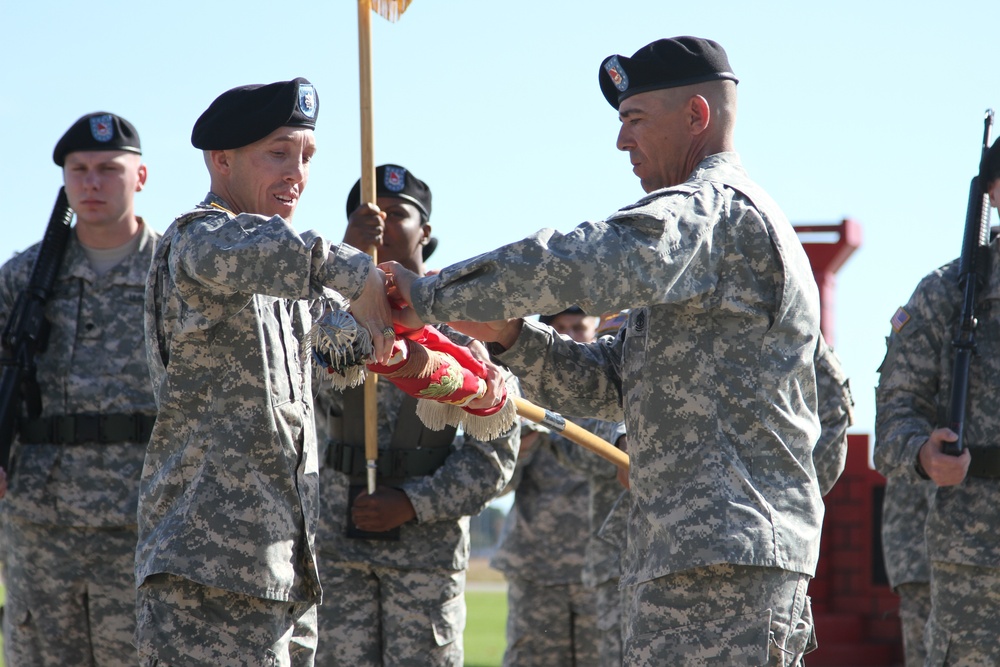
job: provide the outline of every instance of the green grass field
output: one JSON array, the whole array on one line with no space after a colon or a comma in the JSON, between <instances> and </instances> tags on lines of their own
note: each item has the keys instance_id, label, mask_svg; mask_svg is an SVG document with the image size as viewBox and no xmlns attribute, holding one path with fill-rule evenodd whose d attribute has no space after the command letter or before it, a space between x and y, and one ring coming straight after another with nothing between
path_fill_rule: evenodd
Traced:
<instances>
[{"instance_id":1,"label":"green grass field","mask_svg":"<svg viewBox=\"0 0 1000 667\"><path fill-rule=\"evenodd\" d=\"M466 596L468 612L466 629L464 635L465 667L497 667L501 665L505 642L505 628L507 609L506 593L502 591L467 591ZM5 665L2 654L2 637L0 637L0 667ZM4 589L0 584L0 605L4 597Z\"/></svg>"},{"instance_id":2,"label":"green grass field","mask_svg":"<svg viewBox=\"0 0 1000 667\"><path fill-rule=\"evenodd\" d=\"M505 644L505 628L507 612L507 602L506 591L466 591L467 613L467 621L464 637L465 667L497 667L501 665Z\"/></svg>"}]
</instances>

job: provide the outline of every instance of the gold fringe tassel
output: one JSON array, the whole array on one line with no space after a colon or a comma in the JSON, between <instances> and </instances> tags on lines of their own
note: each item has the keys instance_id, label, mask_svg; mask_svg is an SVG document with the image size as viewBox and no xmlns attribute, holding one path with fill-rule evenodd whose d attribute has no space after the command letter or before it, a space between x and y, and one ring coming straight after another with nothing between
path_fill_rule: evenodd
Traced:
<instances>
[{"instance_id":1,"label":"gold fringe tassel","mask_svg":"<svg viewBox=\"0 0 1000 667\"><path fill-rule=\"evenodd\" d=\"M428 400L418 400L416 414L426 426L433 430L441 430L450 425L457 427L461 426L465 433L481 441L493 440L505 434L517 423L519 418L515 404L509 394L502 409L492 415L486 416L473 415L454 405Z\"/></svg>"},{"instance_id":2,"label":"gold fringe tassel","mask_svg":"<svg viewBox=\"0 0 1000 667\"><path fill-rule=\"evenodd\" d=\"M412 0L372 0L371 5L373 11L391 22L396 22L405 11L410 4Z\"/></svg>"}]
</instances>

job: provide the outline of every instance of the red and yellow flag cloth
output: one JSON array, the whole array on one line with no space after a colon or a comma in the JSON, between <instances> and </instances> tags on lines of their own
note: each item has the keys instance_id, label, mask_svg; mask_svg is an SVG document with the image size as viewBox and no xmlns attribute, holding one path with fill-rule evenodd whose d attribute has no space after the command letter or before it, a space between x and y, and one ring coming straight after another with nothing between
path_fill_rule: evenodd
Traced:
<instances>
[{"instance_id":1,"label":"red and yellow flag cloth","mask_svg":"<svg viewBox=\"0 0 1000 667\"><path fill-rule=\"evenodd\" d=\"M472 409L468 404L486 394L487 367L464 347L454 343L434 328L427 326L414 330L405 329L398 324L394 325L396 335L390 359L383 365L371 361L372 348L369 335L344 310L332 310L324 313L315 323L304 342L318 366L325 368L329 379L335 387L356 386L364 382L365 370L377 373L406 393L419 399L417 406L417 415L429 429L440 430L449 425L462 428L469 435L481 440L491 440L505 434L518 420L515 404L509 397L505 386L502 400L490 409Z\"/></svg>"}]
</instances>

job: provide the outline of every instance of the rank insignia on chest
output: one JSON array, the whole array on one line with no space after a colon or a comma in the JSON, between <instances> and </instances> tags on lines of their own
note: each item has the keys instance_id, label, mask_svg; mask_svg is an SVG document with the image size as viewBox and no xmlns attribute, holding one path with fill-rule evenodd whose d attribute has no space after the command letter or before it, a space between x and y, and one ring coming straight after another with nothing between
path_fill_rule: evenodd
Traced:
<instances>
[{"instance_id":1,"label":"rank insignia on chest","mask_svg":"<svg viewBox=\"0 0 1000 667\"><path fill-rule=\"evenodd\" d=\"M899 307L891 319L890 322L895 333L900 333L905 326L911 319L910 314L906 312L904 308Z\"/></svg>"}]
</instances>

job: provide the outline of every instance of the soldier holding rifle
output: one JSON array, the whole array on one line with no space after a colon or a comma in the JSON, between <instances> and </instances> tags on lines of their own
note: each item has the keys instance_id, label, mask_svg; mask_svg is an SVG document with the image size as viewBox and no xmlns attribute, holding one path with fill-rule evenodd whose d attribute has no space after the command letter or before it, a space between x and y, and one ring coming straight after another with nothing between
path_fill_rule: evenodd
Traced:
<instances>
[{"instance_id":1,"label":"soldier holding rifle","mask_svg":"<svg viewBox=\"0 0 1000 667\"><path fill-rule=\"evenodd\" d=\"M1000 412L996 409L1000 401L1000 242L992 240L966 273L968 254L932 272L919 283L906 305L895 312L876 396L877 404L875 465L884 476L932 479L933 483L924 531L930 568L930 615L923 635L928 665L1000 665L1000 644L996 637L1000 614L1000 535L996 528L995 512L1000 502ZM987 148L992 112L987 115L980 169L972 184L967 225L974 226L972 237L987 239L990 207L1000 206L1000 141ZM955 376L963 346L971 345L970 363ZM963 297L970 286L978 292L969 302L974 312L965 313ZM963 410L955 412L952 398L963 393ZM975 337L963 338L963 327L968 324ZM922 523L924 516L917 514L914 520Z\"/></svg>"},{"instance_id":2,"label":"soldier holding rifle","mask_svg":"<svg viewBox=\"0 0 1000 667\"><path fill-rule=\"evenodd\" d=\"M135 625L134 555L139 478L155 408L142 341L143 293L147 270L159 235L134 212L134 197L145 185L147 175L136 128L121 116L98 111L79 118L56 144L52 159L63 170L66 198L77 219L62 252L52 257L37 244L8 261L0 271L0 325L8 325L40 254L54 262L55 279L44 309L48 332L14 406L17 433L8 468L9 488L3 503L6 599L3 629L7 665L134 665L138 657L131 643ZM41 402L37 415L21 406L26 405Z\"/></svg>"}]
</instances>

